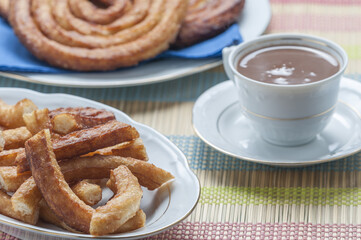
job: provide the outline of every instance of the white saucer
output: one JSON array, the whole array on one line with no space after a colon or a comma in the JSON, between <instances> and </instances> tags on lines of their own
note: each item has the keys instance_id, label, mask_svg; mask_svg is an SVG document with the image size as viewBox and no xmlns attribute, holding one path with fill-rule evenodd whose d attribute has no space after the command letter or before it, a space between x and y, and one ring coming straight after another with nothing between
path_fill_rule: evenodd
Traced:
<instances>
[{"instance_id":1,"label":"white saucer","mask_svg":"<svg viewBox=\"0 0 361 240\"><path fill-rule=\"evenodd\" d=\"M234 157L249 161L271 165L284 166L302 166L331 161L351 155L361 150L361 83L351 79L343 78L341 84L338 103L331 121L322 132L311 142L307 144L295 147L283 147L274 145L264 141L250 126L247 120L243 114L237 100L237 95L232 81L227 81L219 84L211 88L202 94L197 100L193 109L193 126L198 136L205 142L217 150Z\"/></svg>"}]
</instances>

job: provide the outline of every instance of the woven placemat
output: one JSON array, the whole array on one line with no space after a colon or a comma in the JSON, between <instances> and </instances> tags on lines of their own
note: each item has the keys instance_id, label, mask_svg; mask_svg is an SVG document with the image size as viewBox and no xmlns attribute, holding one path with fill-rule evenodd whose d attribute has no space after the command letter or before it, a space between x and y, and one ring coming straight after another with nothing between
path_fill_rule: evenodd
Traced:
<instances>
[{"instance_id":1,"label":"woven placemat","mask_svg":"<svg viewBox=\"0 0 361 240\"><path fill-rule=\"evenodd\" d=\"M0 87L21 87L43 92L59 92L72 94L96 100L118 108L131 116L135 120L148 125L163 133L185 153L192 169L198 175L202 188L199 203L191 215L178 225L149 239L325 239L329 238L340 239L361 239L361 153L337 161L301 168L280 168L243 161L223 154L208 146L195 135L191 125L192 109L195 100L207 89L227 79L222 66L205 72L171 81L144 86L121 88L87 89L45 86L0 78ZM312 34L330 39L338 43L346 50L349 57L349 63L346 73L347 77L361 81L361 1L355 0L271 0L273 16L267 33L292 32ZM20 235L14 230L11 234L30 239L36 239L29 235ZM2 233L0 239L16 239L9 235Z\"/></svg>"}]
</instances>

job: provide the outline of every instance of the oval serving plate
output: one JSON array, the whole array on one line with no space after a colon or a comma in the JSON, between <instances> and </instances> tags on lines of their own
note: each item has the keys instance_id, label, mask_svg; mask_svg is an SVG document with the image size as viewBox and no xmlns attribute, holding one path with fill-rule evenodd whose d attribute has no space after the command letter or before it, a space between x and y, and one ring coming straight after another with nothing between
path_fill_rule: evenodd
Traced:
<instances>
[{"instance_id":1,"label":"oval serving plate","mask_svg":"<svg viewBox=\"0 0 361 240\"><path fill-rule=\"evenodd\" d=\"M24 98L29 98L40 108L45 108L54 109L60 107L90 107L104 109L111 111L115 114L117 120L130 124L138 130L145 146L149 157L149 162L172 173L175 177L174 181L154 191L149 191L143 188L144 194L141 203L141 207L147 216L147 219L145 227L126 233L101 236L101 239L134 239L147 237L161 232L179 223L187 217L195 207L198 201L200 194L200 186L199 181L195 174L191 171L185 156L170 140L155 130L145 125L136 122L124 113L114 108L88 99L66 94L45 94L26 89L16 88L0 88L0 98L7 103L14 104L18 101ZM97 239L88 234L81 234L69 232L53 225L42 222L35 226L27 224L5 216L0 215L1 230L19 238L43 236L58 238L85 239ZM110 196L104 196L105 199Z\"/></svg>"}]
</instances>

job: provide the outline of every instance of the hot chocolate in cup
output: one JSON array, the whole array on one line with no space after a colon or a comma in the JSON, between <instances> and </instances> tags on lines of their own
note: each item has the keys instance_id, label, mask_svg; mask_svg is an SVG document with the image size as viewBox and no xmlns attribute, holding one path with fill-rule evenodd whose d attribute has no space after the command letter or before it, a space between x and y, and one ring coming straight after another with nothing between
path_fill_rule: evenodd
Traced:
<instances>
[{"instance_id":1,"label":"hot chocolate in cup","mask_svg":"<svg viewBox=\"0 0 361 240\"><path fill-rule=\"evenodd\" d=\"M284 146L294 146L308 143L314 139L325 127L331 118L337 103L340 79L347 65L348 57L344 50L334 42L314 36L297 34L269 34L243 43L237 46L230 47L223 50L223 64L228 77L233 81L237 90L242 113L248 118L251 125L262 138L271 143Z\"/></svg>"}]
</instances>

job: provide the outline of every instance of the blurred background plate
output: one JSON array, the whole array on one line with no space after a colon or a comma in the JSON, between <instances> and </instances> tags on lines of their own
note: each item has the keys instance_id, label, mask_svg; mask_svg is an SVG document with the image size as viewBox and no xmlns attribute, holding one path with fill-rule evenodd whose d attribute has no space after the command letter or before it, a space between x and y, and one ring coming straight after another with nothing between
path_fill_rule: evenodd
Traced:
<instances>
[{"instance_id":1,"label":"blurred background plate","mask_svg":"<svg viewBox=\"0 0 361 240\"><path fill-rule=\"evenodd\" d=\"M118 87L142 85L170 80L200 72L221 65L221 58L213 58L211 59L201 59L197 60L183 59L162 59L149 62L136 67L116 71L100 73L73 73L55 74L33 73L5 72L0 72L0 75L11 78L23 81L57 86L78 87L90 88L99 87ZM271 18L271 9L269 0L246 0L245 6L239 19L240 31L245 41L261 35L266 30Z\"/></svg>"}]
</instances>

